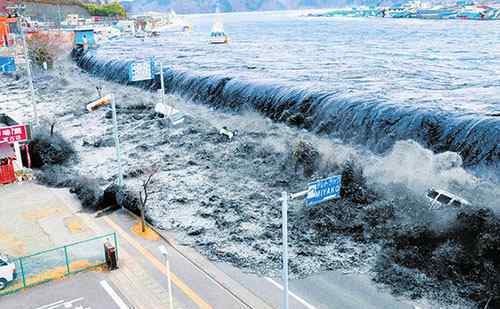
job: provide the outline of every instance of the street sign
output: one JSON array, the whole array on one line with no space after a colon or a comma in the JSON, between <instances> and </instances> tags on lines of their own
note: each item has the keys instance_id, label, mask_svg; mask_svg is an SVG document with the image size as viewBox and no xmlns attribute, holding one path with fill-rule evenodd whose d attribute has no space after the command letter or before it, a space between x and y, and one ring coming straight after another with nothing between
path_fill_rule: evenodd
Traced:
<instances>
[{"instance_id":1,"label":"street sign","mask_svg":"<svg viewBox=\"0 0 500 309\"><path fill-rule=\"evenodd\" d=\"M155 107L155 112L156 112L163 115L169 119L172 125L177 125L185 121L185 114L171 106L162 103L158 103Z\"/></svg>"},{"instance_id":2,"label":"street sign","mask_svg":"<svg viewBox=\"0 0 500 309\"><path fill-rule=\"evenodd\" d=\"M313 206L333 199L340 198L341 178L340 174L339 176L333 176L328 178L313 182L308 185L308 191L305 200L306 206Z\"/></svg>"},{"instance_id":3,"label":"street sign","mask_svg":"<svg viewBox=\"0 0 500 309\"><path fill-rule=\"evenodd\" d=\"M153 68L152 61L142 61L140 62L134 62L129 64L129 68L128 73L129 81L136 81L149 80L153 78Z\"/></svg>"},{"instance_id":4,"label":"street sign","mask_svg":"<svg viewBox=\"0 0 500 309\"><path fill-rule=\"evenodd\" d=\"M29 130L27 125L14 125L16 126L2 127L0 129L0 142L14 143L15 142L25 142L29 140Z\"/></svg>"},{"instance_id":5,"label":"street sign","mask_svg":"<svg viewBox=\"0 0 500 309\"><path fill-rule=\"evenodd\" d=\"M14 73L16 72L16 68L15 57L11 56L0 56L0 72L5 73Z\"/></svg>"}]
</instances>

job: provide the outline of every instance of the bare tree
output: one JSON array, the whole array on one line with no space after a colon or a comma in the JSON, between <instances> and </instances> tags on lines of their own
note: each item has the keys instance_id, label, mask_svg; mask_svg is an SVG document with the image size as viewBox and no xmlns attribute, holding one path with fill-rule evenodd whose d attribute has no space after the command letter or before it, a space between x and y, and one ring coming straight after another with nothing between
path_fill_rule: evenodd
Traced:
<instances>
[{"instance_id":1,"label":"bare tree","mask_svg":"<svg viewBox=\"0 0 500 309\"><path fill-rule=\"evenodd\" d=\"M140 209L140 213L141 227L143 234L146 230L145 221L145 211L148 200L149 197L152 192L150 191L149 186L154 176L157 174L158 170L157 168L153 168L147 175L147 177L142 183L142 187L140 193L139 191L140 204L141 202Z\"/></svg>"},{"instance_id":2,"label":"bare tree","mask_svg":"<svg viewBox=\"0 0 500 309\"><path fill-rule=\"evenodd\" d=\"M50 134L51 138L53 136L55 127L57 123L57 121L55 118L51 120L50 125Z\"/></svg>"}]
</instances>

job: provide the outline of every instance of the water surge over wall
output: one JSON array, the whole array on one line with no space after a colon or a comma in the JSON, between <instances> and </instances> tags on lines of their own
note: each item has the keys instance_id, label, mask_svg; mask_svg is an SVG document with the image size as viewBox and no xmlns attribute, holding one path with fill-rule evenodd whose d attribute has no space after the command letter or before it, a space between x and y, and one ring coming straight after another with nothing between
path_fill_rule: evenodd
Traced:
<instances>
[{"instance_id":1,"label":"water surge over wall","mask_svg":"<svg viewBox=\"0 0 500 309\"><path fill-rule=\"evenodd\" d=\"M398 140L412 139L435 152L453 151L460 154L466 166L487 166L493 169L495 174L499 175L500 165L500 117L477 115L461 115L456 113L433 111L381 102L376 98L372 99L348 97L341 93L336 93L294 88L282 85L251 82L223 76L205 75L166 68L163 73L167 93L177 94L187 99L206 104L219 108L229 108L235 110L255 110L274 120L318 133L340 138L347 141L368 146L376 152L386 152ZM78 64L83 69L102 78L153 90L158 89L160 84L158 74L154 80L128 83L128 65L131 61L102 59L90 52L75 58Z\"/></svg>"}]
</instances>

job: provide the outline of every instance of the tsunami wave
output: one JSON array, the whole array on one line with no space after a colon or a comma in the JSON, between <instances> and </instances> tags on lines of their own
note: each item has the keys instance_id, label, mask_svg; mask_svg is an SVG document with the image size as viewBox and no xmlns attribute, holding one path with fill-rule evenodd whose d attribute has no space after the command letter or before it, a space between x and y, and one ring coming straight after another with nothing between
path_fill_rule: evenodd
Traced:
<instances>
[{"instance_id":1,"label":"tsunami wave","mask_svg":"<svg viewBox=\"0 0 500 309\"><path fill-rule=\"evenodd\" d=\"M448 151L457 152L462 158L465 167L485 167L496 176L500 175L500 116L462 115L456 113L401 106L373 99L347 97L340 93L295 88L276 84L266 84L242 80L225 76L203 75L192 72L174 70L170 68L164 68L165 91L199 103L207 104L216 108L228 108L234 110L254 110L276 121L281 121L293 126L365 146L378 153L386 153L397 140L413 140L437 153ZM129 83L128 78L128 67L132 60L104 59L98 58L92 51L83 54L73 51L73 58L83 70L102 78L155 91L161 87L158 73L153 80Z\"/></svg>"}]
</instances>

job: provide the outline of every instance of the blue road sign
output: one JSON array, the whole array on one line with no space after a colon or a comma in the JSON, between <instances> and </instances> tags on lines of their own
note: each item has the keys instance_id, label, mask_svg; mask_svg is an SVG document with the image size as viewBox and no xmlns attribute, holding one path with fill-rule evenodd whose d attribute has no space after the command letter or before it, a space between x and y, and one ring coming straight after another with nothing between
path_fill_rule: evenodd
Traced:
<instances>
[{"instance_id":1,"label":"blue road sign","mask_svg":"<svg viewBox=\"0 0 500 309\"><path fill-rule=\"evenodd\" d=\"M2 57L4 56L0 57L0 72L7 73L12 73L16 72L16 68L15 59L14 57Z\"/></svg>"},{"instance_id":2,"label":"blue road sign","mask_svg":"<svg viewBox=\"0 0 500 309\"><path fill-rule=\"evenodd\" d=\"M341 180L341 176L339 175L337 176L333 176L328 178L313 182L308 185L308 192L305 199L306 206L313 206L333 199L340 198Z\"/></svg>"},{"instance_id":3,"label":"blue road sign","mask_svg":"<svg viewBox=\"0 0 500 309\"><path fill-rule=\"evenodd\" d=\"M129 68L128 73L129 77L129 81L136 81L149 80L153 78L153 72L154 66L152 61L142 61L140 62L134 62L129 64Z\"/></svg>"}]
</instances>

